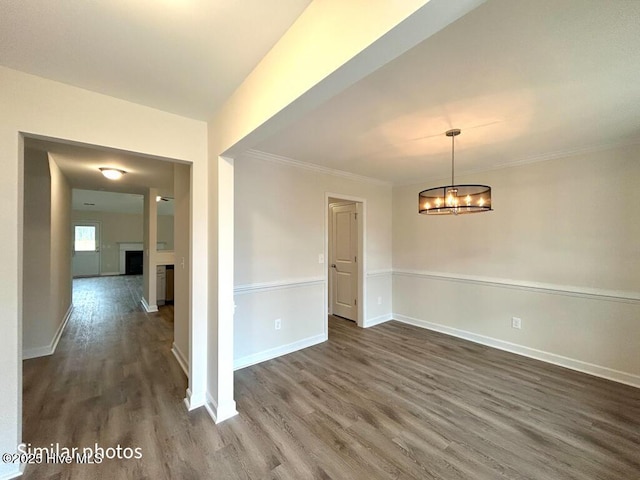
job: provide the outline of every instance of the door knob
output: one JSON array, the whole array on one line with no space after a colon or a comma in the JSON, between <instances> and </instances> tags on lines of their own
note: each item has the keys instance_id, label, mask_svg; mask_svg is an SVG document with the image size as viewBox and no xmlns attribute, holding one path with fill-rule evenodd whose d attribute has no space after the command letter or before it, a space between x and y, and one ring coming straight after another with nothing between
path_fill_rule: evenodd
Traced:
<instances>
[{"instance_id":1,"label":"door knob","mask_svg":"<svg viewBox=\"0 0 640 480\"><path fill-rule=\"evenodd\" d=\"M336 265L337 264L331 264L331 268L337 268Z\"/></svg>"}]
</instances>

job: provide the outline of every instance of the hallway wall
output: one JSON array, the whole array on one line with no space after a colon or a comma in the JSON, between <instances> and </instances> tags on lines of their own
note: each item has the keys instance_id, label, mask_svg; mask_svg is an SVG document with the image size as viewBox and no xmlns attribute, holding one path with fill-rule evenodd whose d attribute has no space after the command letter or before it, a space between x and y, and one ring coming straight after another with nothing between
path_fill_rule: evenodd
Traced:
<instances>
[{"instance_id":1,"label":"hallway wall","mask_svg":"<svg viewBox=\"0 0 640 480\"><path fill-rule=\"evenodd\" d=\"M68 181L53 158L49 155L49 166L51 178L51 238L50 249L51 253L50 266L50 284L51 308L50 313L56 321L60 323L59 331L60 335L71 312L72 304L72 274L71 270L72 254L72 229L71 220L72 190ZM57 337L53 340L57 342Z\"/></svg>"},{"instance_id":2,"label":"hallway wall","mask_svg":"<svg viewBox=\"0 0 640 480\"><path fill-rule=\"evenodd\" d=\"M44 152L25 149L24 227L24 265L22 286L24 302L23 321L23 359L53 354L71 309L71 225L70 221L71 201L71 189L67 180L54 161Z\"/></svg>"},{"instance_id":3,"label":"hallway wall","mask_svg":"<svg viewBox=\"0 0 640 480\"><path fill-rule=\"evenodd\" d=\"M174 306L174 343L172 347L173 352L184 370L188 371L190 366L190 349L189 328L191 317L191 305L188 299L188 292L191 287L190 267L191 261L189 246L191 242L190 231L189 227L191 207L190 195L191 167L187 165L174 164L174 215L175 219L174 234L174 255L175 263L174 276L174 294L176 299L183 298L188 300L183 302L177 301Z\"/></svg>"}]
</instances>

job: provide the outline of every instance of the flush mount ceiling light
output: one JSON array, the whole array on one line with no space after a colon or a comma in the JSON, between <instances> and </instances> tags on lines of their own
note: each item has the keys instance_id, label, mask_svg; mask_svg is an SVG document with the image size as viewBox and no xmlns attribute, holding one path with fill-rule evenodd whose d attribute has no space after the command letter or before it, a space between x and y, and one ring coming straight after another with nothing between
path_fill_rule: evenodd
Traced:
<instances>
[{"instance_id":1,"label":"flush mount ceiling light","mask_svg":"<svg viewBox=\"0 0 640 480\"><path fill-rule=\"evenodd\" d=\"M108 179L113 180L117 180L121 178L126 172L123 170L111 168L100 168L101 173Z\"/></svg>"},{"instance_id":2,"label":"flush mount ceiling light","mask_svg":"<svg viewBox=\"0 0 640 480\"><path fill-rule=\"evenodd\" d=\"M419 193L419 213L430 215L453 215L483 212L492 210L491 205L491 186L470 184L464 185L455 185L454 176L454 149L455 137L461 133L461 129L453 129L446 132L446 136L451 137L452 141L451 180L451 185L424 190Z\"/></svg>"}]
</instances>

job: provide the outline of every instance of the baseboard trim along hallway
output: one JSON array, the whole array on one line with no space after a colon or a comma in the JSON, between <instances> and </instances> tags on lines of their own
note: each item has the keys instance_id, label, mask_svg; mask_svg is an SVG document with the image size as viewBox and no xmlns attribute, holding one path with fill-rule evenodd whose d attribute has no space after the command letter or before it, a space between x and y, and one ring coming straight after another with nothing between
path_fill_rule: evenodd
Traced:
<instances>
[{"instance_id":1,"label":"baseboard trim along hallway","mask_svg":"<svg viewBox=\"0 0 640 480\"><path fill-rule=\"evenodd\" d=\"M189 363L185 356L179 348L174 342L172 345L171 351L188 379L189 375Z\"/></svg>"},{"instance_id":2,"label":"baseboard trim along hallway","mask_svg":"<svg viewBox=\"0 0 640 480\"><path fill-rule=\"evenodd\" d=\"M605 379L640 388L640 376L635 375L548 352L477 334L467 331L395 313L392 318L400 322L449 335L476 343L541 361Z\"/></svg>"},{"instance_id":3,"label":"baseboard trim along hallway","mask_svg":"<svg viewBox=\"0 0 640 480\"><path fill-rule=\"evenodd\" d=\"M237 370L266 361L285 355L292 353L299 350L313 346L326 341L328 337L325 333L307 338L285 345L280 346L237 359L234 362L234 370Z\"/></svg>"},{"instance_id":4,"label":"baseboard trim along hallway","mask_svg":"<svg viewBox=\"0 0 640 480\"><path fill-rule=\"evenodd\" d=\"M48 346L25 349L22 356L23 360L25 360L39 357L51 355L55 352L60 339L71 316L73 311L73 305L70 305L52 340Z\"/></svg>"},{"instance_id":5,"label":"baseboard trim along hallway","mask_svg":"<svg viewBox=\"0 0 640 480\"><path fill-rule=\"evenodd\" d=\"M158 306L156 305L149 305L144 297L141 297L141 303L143 308L145 312L150 313L158 312Z\"/></svg>"}]
</instances>

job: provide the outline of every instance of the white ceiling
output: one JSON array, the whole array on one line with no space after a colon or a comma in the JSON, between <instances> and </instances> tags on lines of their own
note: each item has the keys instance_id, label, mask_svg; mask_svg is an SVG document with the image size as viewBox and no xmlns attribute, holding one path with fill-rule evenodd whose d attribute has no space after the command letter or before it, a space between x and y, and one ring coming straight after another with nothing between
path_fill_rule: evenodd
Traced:
<instances>
[{"instance_id":1,"label":"white ceiling","mask_svg":"<svg viewBox=\"0 0 640 480\"><path fill-rule=\"evenodd\" d=\"M0 64L29 73L185 116L205 120L211 117L284 33L307 6L311 0L70 0L61 1L40 0L1 0L0 5Z\"/></svg>"},{"instance_id":2,"label":"white ceiling","mask_svg":"<svg viewBox=\"0 0 640 480\"><path fill-rule=\"evenodd\" d=\"M443 134L449 128L462 128L462 135L456 138L456 167L459 174L558 156L569 152L640 141L640 0L490 0L486 3L256 147L264 152L398 184L421 183L447 178L450 170L450 141ZM108 0L52 2L45 0L5 0L0 3L0 64L140 103L199 118L207 118L235 88L303 10L310 0ZM148 186L160 187L162 195L171 196L172 164L100 150L89 152L58 147L52 152L76 188L140 193ZM98 166L119 166L130 172L119 182L108 182L95 174Z\"/></svg>"},{"instance_id":3,"label":"white ceiling","mask_svg":"<svg viewBox=\"0 0 640 480\"><path fill-rule=\"evenodd\" d=\"M143 194L150 187L157 188L160 195L172 197L173 193L174 163L168 160L163 160L130 154L110 149L103 149L91 146L72 145L49 140L30 138L25 138L25 152L31 149L49 152L71 184L72 188L120 193ZM127 173L119 180L108 180L100 172L100 167L109 167L123 170ZM28 161L28 153L25 153L25 161Z\"/></svg>"},{"instance_id":4,"label":"white ceiling","mask_svg":"<svg viewBox=\"0 0 640 480\"><path fill-rule=\"evenodd\" d=\"M563 153L609 145L640 142L640 0L490 0L431 38L332 99L306 117L258 146L260 151L399 184L415 183L445 178L450 174L451 141L443 133L450 128L462 128L462 135L456 138L456 167L459 172L469 172L556 156Z\"/></svg>"},{"instance_id":5,"label":"white ceiling","mask_svg":"<svg viewBox=\"0 0 640 480\"><path fill-rule=\"evenodd\" d=\"M101 191L74 189L72 199L72 210L93 211L132 214L143 214L143 196L135 194L126 194ZM158 215L173 215L173 199L168 199L157 202Z\"/></svg>"}]
</instances>

